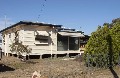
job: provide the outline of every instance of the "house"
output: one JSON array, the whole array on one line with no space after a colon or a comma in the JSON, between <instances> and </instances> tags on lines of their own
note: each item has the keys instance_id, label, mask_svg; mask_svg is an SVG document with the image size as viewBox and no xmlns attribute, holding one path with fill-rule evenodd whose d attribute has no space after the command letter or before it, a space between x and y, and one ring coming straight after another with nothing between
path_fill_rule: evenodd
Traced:
<instances>
[{"instance_id":1,"label":"house","mask_svg":"<svg viewBox=\"0 0 120 78\"><path fill-rule=\"evenodd\" d=\"M2 58L2 49L1 48L2 44L2 40L0 38L0 61Z\"/></svg>"},{"instance_id":2,"label":"house","mask_svg":"<svg viewBox=\"0 0 120 78\"><path fill-rule=\"evenodd\" d=\"M82 53L84 53L85 47L85 46L87 43L90 37L89 35L84 35L84 37L81 37L80 40L80 49Z\"/></svg>"},{"instance_id":3,"label":"house","mask_svg":"<svg viewBox=\"0 0 120 78\"><path fill-rule=\"evenodd\" d=\"M2 45L2 40L0 38L0 49Z\"/></svg>"},{"instance_id":4,"label":"house","mask_svg":"<svg viewBox=\"0 0 120 78\"><path fill-rule=\"evenodd\" d=\"M68 29L62 28L62 25L56 25L44 23L33 22L25 21L21 21L17 23L0 31L0 32L2 35L2 52L7 56L10 54L16 54L12 52L11 53L9 45L13 43L17 38L18 42L22 42L24 44L22 45L27 45L32 49L31 53L27 54L23 54L23 55L28 56L35 55L39 55L41 59L43 55L50 55L52 58L55 54L55 56L62 54L67 54L65 55L74 54L81 54L80 49L80 37L84 37L84 36L81 31L75 31L75 29ZM18 35L15 34L17 33Z\"/></svg>"}]
</instances>

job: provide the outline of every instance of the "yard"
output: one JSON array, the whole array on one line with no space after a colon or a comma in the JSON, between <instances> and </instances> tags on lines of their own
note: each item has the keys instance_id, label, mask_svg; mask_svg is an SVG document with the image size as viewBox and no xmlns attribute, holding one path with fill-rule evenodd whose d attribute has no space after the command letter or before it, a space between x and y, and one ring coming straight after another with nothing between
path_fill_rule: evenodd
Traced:
<instances>
[{"instance_id":1,"label":"yard","mask_svg":"<svg viewBox=\"0 0 120 78\"><path fill-rule=\"evenodd\" d=\"M47 58L43 59L30 59L29 61L25 62L21 62L18 58L14 57L6 57L4 56L2 60L0 62L0 78L31 78L34 71L36 71L40 72L41 76L41 78L115 78L113 77L118 78L120 77L120 70L119 66L115 66L117 67L113 68L113 70L107 69L101 69L89 68L85 67L83 62L79 62L75 60L71 59L60 58L54 59Z\"/></svg>"}]
</instances>

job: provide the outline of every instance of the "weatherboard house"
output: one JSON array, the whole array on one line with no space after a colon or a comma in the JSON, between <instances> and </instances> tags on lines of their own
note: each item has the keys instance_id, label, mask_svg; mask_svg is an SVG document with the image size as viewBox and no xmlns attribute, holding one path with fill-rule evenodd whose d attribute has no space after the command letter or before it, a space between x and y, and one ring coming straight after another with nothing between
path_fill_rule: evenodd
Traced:
<instances>
[{"instance_id":1,"label":"weatherboard house","mask_svg":"<svg viewBox=\"0 0 120 78\"><path fill-rule=\"evenodd\" d=\"M41 57L44 55L49 55L51 56L65 54L67 55L72 54L81 54L80 49L80 37L84 37L84 36L81 31L77 31L74 29L70 29L62 28L62 26L61 25L57 25L44 23L34 22L25 21L21 21L17 23L0 31L0 32L2 35L2 53L3 51L6 56L8 56L10 54L16 54L10 51L10 47L9 45L13 43L13 41L16 37L15 33L17 32L18 34L17 39L18 41L23 43L23 45L27 45L32 49L31 53L25 55L28 56L35 55L39 55Z\"/></svg>"}]
</instances>

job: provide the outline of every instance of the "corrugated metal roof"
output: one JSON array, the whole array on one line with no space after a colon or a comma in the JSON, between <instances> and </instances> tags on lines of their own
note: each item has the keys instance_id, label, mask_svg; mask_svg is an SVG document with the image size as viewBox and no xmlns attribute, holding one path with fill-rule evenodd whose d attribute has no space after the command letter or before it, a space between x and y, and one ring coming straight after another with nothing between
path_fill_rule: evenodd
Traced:
<instances>
[{"instance_id":1,"label":"corrugated metal roof","mask_svg":"<svg viewBox=\"0 0 120 78\"><path fill-rule=\"evenodd\" d=\"M63 25L56 25L44 23L34 22L25 21L21 21L11 26L4 29L0 31L0 33L4 31L17 26L21 24L32 25L47 26L54 27L52 26L57 27L61 27Z\"/></svg>"}]
</instances>

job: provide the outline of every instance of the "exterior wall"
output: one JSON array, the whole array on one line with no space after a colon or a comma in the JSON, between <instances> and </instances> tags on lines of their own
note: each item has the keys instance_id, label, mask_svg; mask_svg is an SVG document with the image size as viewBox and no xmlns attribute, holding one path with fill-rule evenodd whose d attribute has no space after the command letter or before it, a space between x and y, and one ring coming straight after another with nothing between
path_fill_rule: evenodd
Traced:
<instances>
[{"instance_id":1,"label":"exterior wall","mask_svg":"<svg viewBox=\"0 0 120 78\"><path fill-rule=\"evenodd\" d=\"M1 49L2 47L2 52L5 52L5 47L3 39L3 34L2 37L2 42Z\"/></svg>"},{"instance_id":2,"label":"exterior wall","mask_svg":"<svg viewBox=\"0 0 120 78\"><path fill-rule=\"evenodd\" d=\"M11 53L10 49L9 45L10 47L10 44L12 44L15 38L15 31L21 32L23 30L21 26L18 26L7 30L3 32L2 33L2 52L4 52L7 57L9 52L10 53Z\"/></svg>"},{"instance_id":3,"label":"exterior wall","mask_svg":"<svg viewBox=\"0 0 120 78\"><path fill-rule=\"evenodd\" d=\"M30 48L32 48L32 53L31 51L30 55L39 55L48 54L52 54L56 53L57 49L57 31L56 33L55 28L48 27L46 26L47 27L43 26L45 27L41 26L28 26L30 27L26 26L24 28L24 35L23 33L24 39L24 43L23 41L24 45L29 45ZM49 35L48 40L48 44L42 44L36 45L35 42L35 31L46 31Z\"/></svg>"},{"instance_id":4,"label":"exterior wall","mask_svg":"<svg viewBox=\"0 0 120 78\"><path fill-rule=\"evenodd\" d=\"M0 49L2 46L2 40L0 40Z\"/></svg>"}]
</instances>

